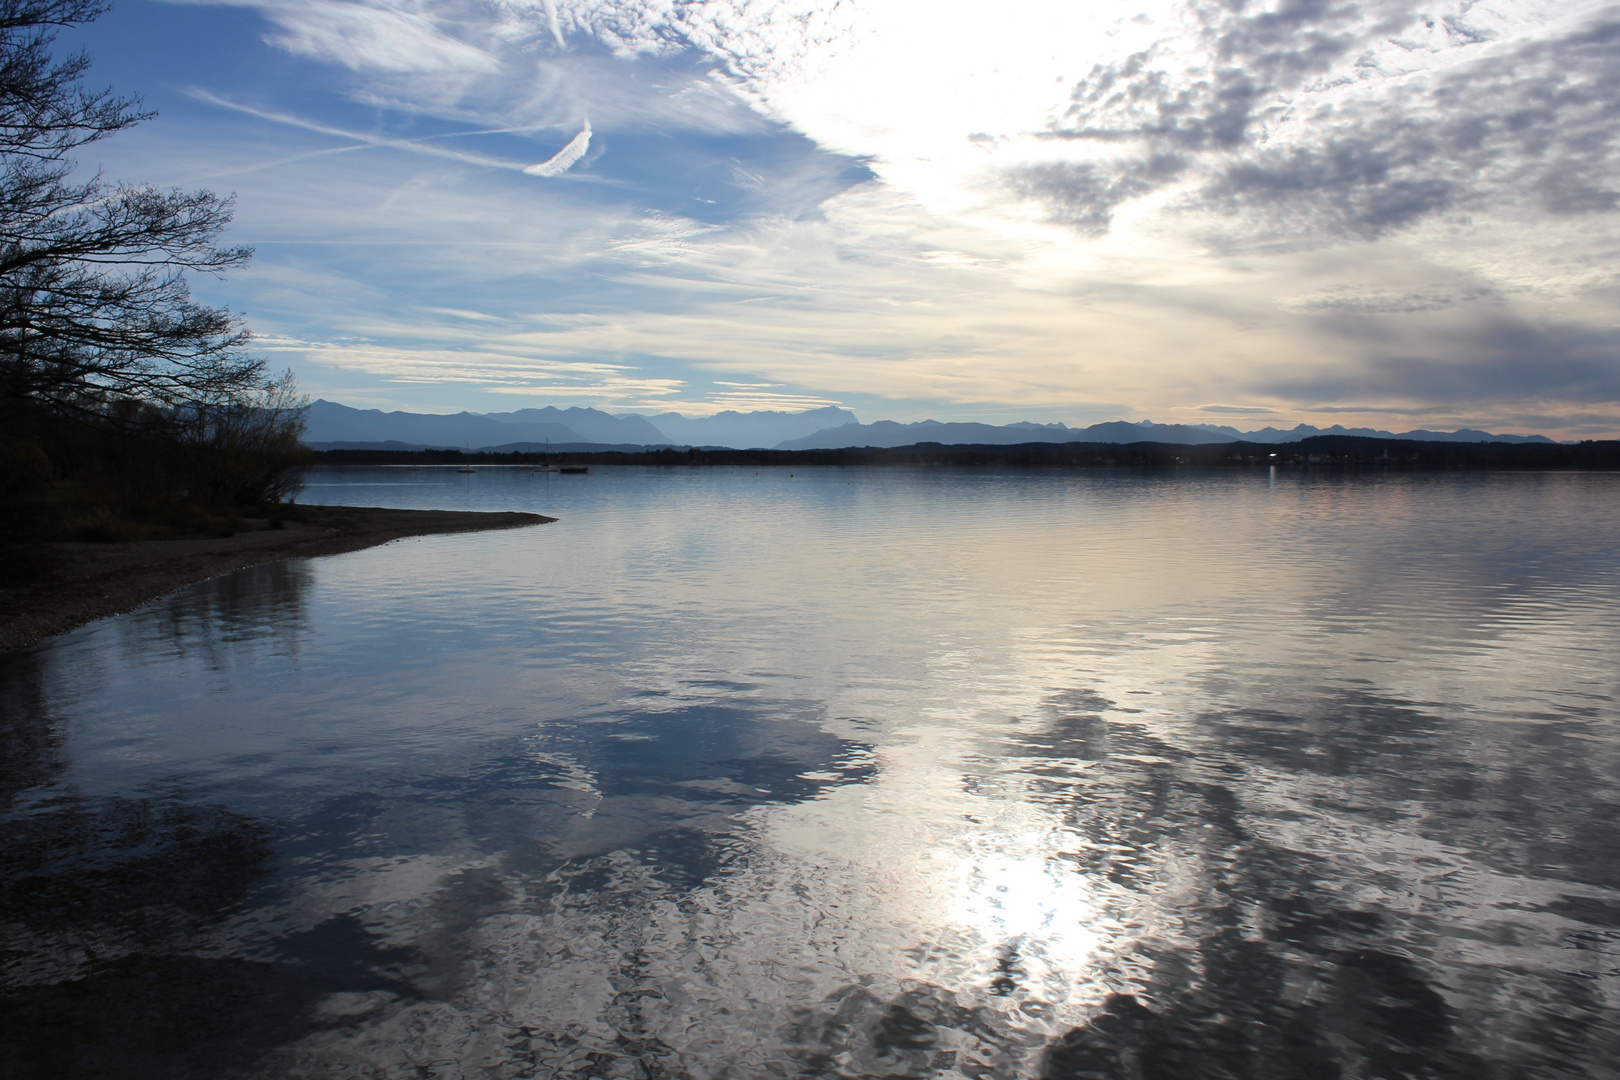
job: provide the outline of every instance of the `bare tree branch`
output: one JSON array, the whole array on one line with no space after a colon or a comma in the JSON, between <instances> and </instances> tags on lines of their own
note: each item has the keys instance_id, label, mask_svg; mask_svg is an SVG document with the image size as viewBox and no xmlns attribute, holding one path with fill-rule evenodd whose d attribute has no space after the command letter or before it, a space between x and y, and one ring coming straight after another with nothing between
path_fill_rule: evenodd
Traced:
<instances>
[{"instance_id":1,"label":"bare tree branch","mask_svg":"<svg viewBox=\"0 0 1620 1080\"><path fill-rule=\"evenodd\" d=\"M186 273L222 274L249 261L251 249L219 246L218 239L231 220L234 200L205 191L165 191L149 186L109 185L100 175L76 181L70 151L145 120L137 100L81 86L89 61L81 52L56 61L49 51L58 29L88 22L107 9L99 0L0 0L0 399L33 402L67 414L104 412L107 401L128 397L166 408L186 403L220 403L267 386L264 364L244 352L250 336L236 314L192 301Z\"/></svg>"}]
</instances>

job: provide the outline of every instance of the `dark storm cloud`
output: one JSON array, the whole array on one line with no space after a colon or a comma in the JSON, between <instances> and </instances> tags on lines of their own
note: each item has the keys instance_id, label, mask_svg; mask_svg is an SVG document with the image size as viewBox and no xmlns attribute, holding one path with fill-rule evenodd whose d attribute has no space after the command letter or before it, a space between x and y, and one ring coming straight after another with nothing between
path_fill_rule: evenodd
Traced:
<instances>
[{"instance_id":1,"label":"dark storm cloud","mask_svg":"<svg viewBox=\"0 0 1620 1080\"><path fill-rule=\"evenodd\" d=\"M1026 167L1005 177L1015 194L1046 204L1052 217L1091 234L1103 231L1118 204L1190 176L1203 176L1186 209L1210 211L1249 237L1306 240L1377 236L1437 213L1507 206L1556 215L1607 213L1620 204L1620 9L1612 9L1576 30L1499 49L1430 75L1411 75L1312 109L1311 82L1353 66L1359 51L1413 24L1464 47L1480 37L1455 20L1448 26L1397 5L1303 2L1256 14L1199 6L1204 63L1195 76L1158 64L1152 50L1094 70L1074 91L1072 104L1053 136L1137 150L1109 164Z\"/></svg>"},{"instance_id":2,"label":"dark storm cloud","mask_svg":"<svg viewBox=\"0 0 1620 1080\"><path fill-rule=\"evenodd\" d=\"M1468 403L1531 401L1582 403L1620 402L1620 329L1567 322L1538 322L1497 316L1468 326L1432 327L1427 341L1405 333L1397 346L1379 332L1384 328L1375 320L1341 318L1328 325L1349 339L1367 342L1362 363L1336 369L1316 369L1299 378L1268 379L1263 390L1294 400L1326 403L1390 397Z\"/></svg>"}]
</instances>

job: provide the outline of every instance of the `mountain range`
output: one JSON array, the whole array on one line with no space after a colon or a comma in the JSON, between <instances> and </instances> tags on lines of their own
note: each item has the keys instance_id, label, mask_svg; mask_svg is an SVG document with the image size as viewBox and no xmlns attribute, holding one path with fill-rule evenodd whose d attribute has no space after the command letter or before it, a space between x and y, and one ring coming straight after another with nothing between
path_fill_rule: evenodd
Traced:
<instances>
[{"instance_id":1,"label":"mountain range","mask_svg":"<svg viewBox=\"0 0 1620 1080\"><path fill-rule=\"evenodd\" d=\"M1542 435L1499 435L1473 429L1439 432L1422 429L1400 433L1367 428L1347 428L1337 424L1324 429L1302 423L1288 430L1272 427L1246 432L1227 426L1167 424L1115 421L1075 429L1062 424L1016 423L998 426L975 423L945 423L927 420L908 424L882 420L871 424L852 424L781 443L779 449L830 449L854 446L899 447L927 441L949 445L972 444L1008 445L1033 442L1080 442L1113 443L1154 442L1191 445L1243 441L1272 444L1294 442L1317 435L1341 435L1426 441L1549 443L1554 441Z\"/></svg>"},{"instance_id":2,"label":"mountain range","mask_svg":"<svg viewBox=\"0 0 1620 1080\"><path fill-rule=\"evenodd\" d=\"M858 424L855 414L835 406L795 413L776 411L724 412L696 419L672 412L649 417L633 413L617 415L590 408L533 408L504 413L477 414L468 412L445 415L358 409L318 399L308 411L305 442L316 449L377 447L384 443L404 444L401 448L451 448L480 449L549 442L557 448L587 445L636 446L698 445L743 448L770 447L830 428Z\"/></svg>"},{"instance_id":3,"label":"mountain range","mask_svg":"<svg viewBox=\"0 0 1620 1080\"><path fill-rule=\"evenodd\" d=\"M830 449L855 446L894 447L920 443L1008 445L1033 442L1158 442L1188 445L1240 441L1283 443L1323 434L1439 441L1552 442L1544 436L1501 435L1470 429L1447 432L1419 430L1400 433L1364 428L1298 426L1284 430L1273 427L1247 432L1228 426L1112 421L1084 428L1026 422L999 425L923 421L906 424L887 420L862 425L851 411L831 406L797 413L776 411L724 412L702 418L671 412L653 415L611 413L583 407L526 409L503 413L427 414L358 409L319 399L308 410L305 442L313 448L395 448L530 449L548 444L560 450L586 447L708 446L737 448Z\"/></svg>"}]
</instances>

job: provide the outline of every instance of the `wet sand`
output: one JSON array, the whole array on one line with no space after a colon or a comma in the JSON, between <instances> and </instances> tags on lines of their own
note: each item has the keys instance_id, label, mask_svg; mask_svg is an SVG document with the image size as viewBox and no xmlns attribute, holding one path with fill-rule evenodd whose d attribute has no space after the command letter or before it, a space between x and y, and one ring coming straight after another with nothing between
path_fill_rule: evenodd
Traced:
<instances>
[{"instance_id":1,"label":"wet sand","mask_svg":"<svg viewBox=\"0 0 1620 1080\"><path fill-rule=\"evenodd\" d=\"M0 551L7 563L0 581L0 654L22 649L96 619L128 611L188 585L244 567L281 560L356 551L406 537L521 527L557 520L528 512L485 512L306 506L299 508L300 520L287 520L282 528L271 528L268 520L249 520L249 530L224 538L188 537L115 543L63 542L14 546Z\"/></svg>"}]
</instances>

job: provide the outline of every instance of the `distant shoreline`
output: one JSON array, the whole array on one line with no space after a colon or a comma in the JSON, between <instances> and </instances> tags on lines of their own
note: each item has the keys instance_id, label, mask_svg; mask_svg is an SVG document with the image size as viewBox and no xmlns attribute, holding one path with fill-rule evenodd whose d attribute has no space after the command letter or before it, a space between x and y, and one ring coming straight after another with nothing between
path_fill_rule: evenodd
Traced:
<instances>
[{"instance_id":1,"label":"distant shoreline","mask_svg":"<svg viewBox=\"0 0 1620 1080\"><path fill-rule=\"evenodd\" d=\"M742 466L893 466L902 465L1088 468L1193 466L1206 468L1319 467L1366 470L1504 469L1620 470L1620 440L1571 443L1450 442L1329 435L1288 443L1229 442L1198 444L1159 443L1046 443L949 445L924 443L900 447L862 447L810 450L696 448L567 450L549 453L513 451L334 449L313 452L320 465L541 465Z\"/></svg>"},{"instance_id":2,"label":"distant shoreline","mask_svg":"<svg viewBox=\"0 0 1620 1080\"><path fill-rule=\"evenodd\" d=\"M192 537L112 543L60 542L19 545L6 549L6 579L0 582L0 655L13 653L97 619L129 611L186 586L240 568L287 559L346 553L408 537L522 527L551 522L557 519L530 513L303 506L278 529L268 521L250 522L250 528L229 537Z\"/></svg>"}]
</instances>

